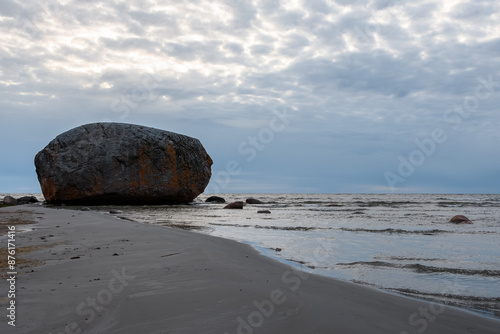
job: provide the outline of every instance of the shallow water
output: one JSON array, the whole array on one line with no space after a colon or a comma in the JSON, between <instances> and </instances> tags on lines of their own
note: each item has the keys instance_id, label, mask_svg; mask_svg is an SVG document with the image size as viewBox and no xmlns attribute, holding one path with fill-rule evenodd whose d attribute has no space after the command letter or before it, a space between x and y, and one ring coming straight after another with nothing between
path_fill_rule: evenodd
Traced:
<instances>
[{"instance_id":1,"label":"shallow water","mask_svg":"<svg viewBox=\"0 0 500 334\"><path fill-rule=\"evenodd\" d=\"M94 207L97 211L108 212L112 207L124 211L119 217L136 221L192 230L252 244L264 254L303 268L310 272L368 285L394 292L471 309L490 315L500 317L500 195L343 194L220 194L228 202L254 197L267 204L246 205L243 210L223 210L224 204L212 204L203 202L210 195L204 194L189 205L173 206L148 206ZM448 222L450 218L460 213L472 220L473 224L456 225ZM257 210L269 210L272 214L258 214Z\"/></svg>"}]
</instances>

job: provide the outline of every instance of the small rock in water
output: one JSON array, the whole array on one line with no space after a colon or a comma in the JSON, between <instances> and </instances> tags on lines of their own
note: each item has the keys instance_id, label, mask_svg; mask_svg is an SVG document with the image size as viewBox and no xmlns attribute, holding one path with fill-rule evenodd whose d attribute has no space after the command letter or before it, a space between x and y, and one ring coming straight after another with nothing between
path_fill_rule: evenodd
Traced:
<instances>
[{"instance_id":1,"label":"small rock in water","mask_svg":"<svg viewBox=\"0 0 500 334\"><path fill-rule=\"evenodd\" d=\"M122 214L123 212L124 211L113 209L108 212L111 214Z\"/></svg>"},{"instance_id":2,"label":"small rock in water","mask_svg":"<svg viewBox=\"0 0 500 334\"><path fill-rule=\"evenodd\" d=\"M91 211L91 209L87 207L85 207L80 210L81 211Z\"/></svg>"},{"instance_id":3,"label":"small rock in water","mask_svg":"<svg viewBox=\"0 0 500 334\"><path fill-rule=\"evenodd\" d=\"M224 198L216 196L211 196L204 201L206 202L211 202L220 203L224 203L226 202Z\"/></svg>"},{"instance_id":4,"label":"small rock in water","mask_svg":"<svg viewBox=\"0 0 500 334\"><path fill-rule=\"evenodd\" d=\"M271 214L271 211L267 210L260 210L258 211L257 212L257 213L262 214Z\"/></svg>"},{"instance_id":5,"label":"small rock in water","mask_svg":"<svg viewBox=\"0 0 500 334\"><path fill-rule=\"evenodd\" d=\"M452 217L449 222L457 224L472 224L472 220L471 222L466 216L461 215L457 215L453 217Z\"/></svg>"},{"instance_id":6,"label":"small rock in water","mask_svg":"<svg viewBox=\"0 0 500 334\"><path fill-rule=\"evenodd\" d=\"M247 200L246 198L246 203L249 204L263 204L263 202L259 200L252 198L248 198Z\"/></svg>"},{"instance_id":7,"label":"small rock in water","mask_svg":"<svg viewBox=\"0 0 500 334\"><path fill-rule=\"evenodd\" d=\"M4 205L5 204L12 205L17 205L17 199L13 198L15 197L9 196L5 196L3 200Z\"/></svg>"},{"instance_id":8,"label":"small rock in water","mask_svg":"<svg viewBox=\"0 0 500 334\"><path fill-rule=\"evenodd\" d=\"M225 206L224 209L243 209L244 203L241 201L237 201L232 203L231 203Z\"/></svg>"},{"instance_id":9,"label":"small rock in water","mask_svg":"<svg viewBox=\"0 0 500 334\"><path fill-rule=\"evenodd\" d=\"M22 205L26 204L35 203L39 202L37 198L33 196L25 196L17 199L17 203L18 205Z\"/></svg>"}]
</instances>

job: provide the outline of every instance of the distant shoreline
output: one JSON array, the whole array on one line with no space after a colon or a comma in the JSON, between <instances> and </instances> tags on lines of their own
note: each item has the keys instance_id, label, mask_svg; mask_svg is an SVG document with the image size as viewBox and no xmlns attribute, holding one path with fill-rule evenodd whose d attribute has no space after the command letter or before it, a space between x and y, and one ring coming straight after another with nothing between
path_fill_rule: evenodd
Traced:
<instances>
[{"instance_id":1,"label":"distant shoreline","mask_svg":"<svg viewBox=\"0 0 500 334\"><path fill-rule=\"evenodd\" d=\"M498 333L500 321L462 310L412 299L349 283L301 272L260 254L249 246L225 239L173 229L119 220L115 217L93 212L53 209L32 205L27 206L0 209L0 217L30 217L38 221L31 231L20 233L16 236L16 247L47 246L29 253L28 257L39 262L37 266L27 266L18 270L18 281L23 287L16 296L18 303L16 333L62 332L66 329L112 333L156 332L163 329L175 333L235 333L240 332L271 333L330 333L334 331L345 333L413 333L425 327L427 333L471 333ZM6 333L13 332L7 323L1 322L0 329ZM6 280L2 280L1 290L5 291Z\"/></svg>"}]
</instances>

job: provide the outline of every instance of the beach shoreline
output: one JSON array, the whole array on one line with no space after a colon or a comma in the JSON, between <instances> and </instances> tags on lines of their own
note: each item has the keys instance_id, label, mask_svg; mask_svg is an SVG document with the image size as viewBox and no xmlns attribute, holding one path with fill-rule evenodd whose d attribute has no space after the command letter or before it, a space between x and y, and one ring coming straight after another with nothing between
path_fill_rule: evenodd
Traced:
<instances>
[{"instance_id":1,"label":"beach shoreline","mask_svg":"<svg viewBox=\"0 0 500 334\"><path fill-rule=\"evenodd\" d=\"M0 208L0 221L8 224L8 217L30 217L38 222L29 230L15 234L15 247L41 246L25 256L30 259L38 261L38 265L21 265L17 268L15 302L16 308L15 327L9 324L5 315L0 327L2 333L205 333L400 333L497 333L500 329L500 321L468 311L413 299L344 281L306 273L260 254L249 245L208 235L123 220L111 215L58 208L48 208L37 205ZM2 307L5 311L12 299L5 295L0 297ZM9 291L9 282L4 278L0 285L2 291ZM2 248L7 244L7 236L1 236Z\"/></svg>"}]
</instances>

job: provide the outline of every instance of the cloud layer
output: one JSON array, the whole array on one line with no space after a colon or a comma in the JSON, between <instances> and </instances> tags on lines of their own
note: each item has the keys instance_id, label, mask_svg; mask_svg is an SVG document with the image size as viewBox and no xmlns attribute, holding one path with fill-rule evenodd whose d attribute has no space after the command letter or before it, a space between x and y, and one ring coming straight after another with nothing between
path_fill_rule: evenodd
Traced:
<instances>
[{"instance_id":1,"label":"cloud layer","mask_svg":"<svg viewBox=\"0 0 500 334\"><path fill-rule=\"evenodd\" d=\"M84 123L103 121L116 121L143 124L199 137L215 160L214 177L208 191L235 192L497 192L500 187L499 130L500 80L500 4L496 1L329 1L325 0L151 1L54 1L45 2L4 0L0 14L0 24L3 34L0 44L0 128L5 157L0 164L0 191L39 191L32 163L33 155L59 133ZM441 130L444 140L422 148L418 143L430 143L436 130ZM227 163L236 161L241 168L238 173L228 173ZM407 174L401 165L409 162Z\"/></svg>"}]
</instances>

